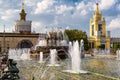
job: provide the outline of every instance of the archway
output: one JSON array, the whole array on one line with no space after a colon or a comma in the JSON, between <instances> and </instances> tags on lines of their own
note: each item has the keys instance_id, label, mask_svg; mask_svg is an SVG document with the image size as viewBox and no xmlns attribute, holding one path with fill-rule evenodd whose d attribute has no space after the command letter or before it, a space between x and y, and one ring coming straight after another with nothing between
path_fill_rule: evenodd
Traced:
<instances>
[{"instance_id":1,"label":"archway","mask_svg":"<svg viewBox=\"0 0 120 80\"><path fill-rule=\"evenodd\" d=\"M31 48L33 45L31 41L27 40L23 40L19 42L16 48Z\"/></svg>"}]
</instances>

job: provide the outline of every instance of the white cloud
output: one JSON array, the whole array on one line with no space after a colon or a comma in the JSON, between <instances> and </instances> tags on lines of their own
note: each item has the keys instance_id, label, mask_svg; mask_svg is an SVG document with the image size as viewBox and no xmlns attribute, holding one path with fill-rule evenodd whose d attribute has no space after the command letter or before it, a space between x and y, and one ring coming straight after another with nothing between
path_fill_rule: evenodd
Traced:
<instances>
[{"instance_id":1,"label":"white cloud","mask_svg":"<svg viewBox=\"0 0 120 80\"><path fill-rule=\"evenodd\" d=\"M74 9L72 6L62 5L56 7L57 14L62 14L66 12L68 12Z\"/></svg>"},{"instance_id":2,"label":"white cloud","mask_svg":"<svg viewBox=\"0 0 120 80\"><path fill-rule=\"evenodd\" d=\"M46 24L43 22L37 21L33 21L32 26L33 31L37 32L38 33L45 33L45 32L50 30L50 27L47 28Z\"/></svg>"},{"instance_id":3,"label":"white cloud","mask_svg":"<svg viewBox=\"0 0 120 80\"><path fill-rule=\"evenodd\" d=\"M86 0L79 1L75 3L70 3L69 1L64 3L64 0L24 0L25 6L26 6L25 9L27 13L27 18L31 19L33 21L32 26L36 31L37 32L41 32L46 25L50 27L55 25L60 26L64 28L67 26L69 26L69 28L73 29L73 28L85 30L89 30L89 19L92 18L94 11L95 4L95 0L86 1ZM10 0L0 0L0 4L2 4L1 8L0 9L0 16L2 23L9 25L10 23L12 24L11 28L14 24L13 23L13 21L18 18L15 17L19 17L19 12L14 10L18 9L20 10L21 3L22 2L18 0L14 1L14 0L10 3ZM96 0L99 1L99 7L103 12L104 13L104 11L106 12L105 15L114 10L112 7L116 6L115 2L119 0ZM108 30L110 28L112 29L119 28L119 23L120 17L115 17L118 15L112 15L112 12L110 16L113 16L110 19L106 20ZM118 8L120 11L120 6L119 4L117 10ZM20 5L15 5L15 4L19 4ZM13 8L14 8L16 9L13 10ZM111 8L111 11L109 9ZM86 26L88 27L83 27ZM120 3L116 3L118 4ZM115 12L114 14L116 14ZM104 15L103 13L103 17ZM7 24L8 22L9 24ZM5 5L6 4L8 5ZM109 15L108 16L109 18ZM7 21L4 21L5 20Z\"/></svg>"},{"instance_id":4,"label":"white cloud","mask_svg":"<svg viewBox=\"0 0 120 80\"><path fill-rule=\"evenodd\" d=\"M53 5L55 1L53 0L42 0L42 1L37 3L37 6L35 10L35 14L39 14L44 12Z\"/></svg>"},{"instance_id":5,"label":"white cloud","mask_svg":"<svg viewBox=\"0 0 120 80\"><path fill-rule=\"evenodd\" d=\"M73 17L77 16L76 17L80 16L84 16L88 14L89 12L94 10L94 2L90 1L92 2L85 3L84 1L77 3L75 9L73 16Z\"/></svg>"},{"instance_id":6,"label":"white cloud","mask_svg":"<svg viewBox=\"0 0 120 80\"><path fill-rule=\"evenodd\" d=\"M34 6L35 4L35 0L34 1L32 0L24 0L24 4L28 6Z\"/></svg>"},{"instance_id":7,"label":"white cloud","mask_svg":"<svg viewBox=\"0 0 120 80\"><path fill-rule=\"evenodd\" d=\"M32 27L36 29L41 28L44 26L43 23L37 21L33 21L32 23Z\"/></svg>"},{"instance_id":8,"label":"white cloud","mask_svg":"<svg viewBox=\"0 0 120 80\"><path fill-rule=\"evenodd\" d=\"M0 0L0 4L4 3Z\"/></svg>"},{"instance_id":9,"label":"white cloud","mask_svg":"<svg viewBox=\"0 0 120 80\"><path fill-rule=\"evenodd\" d=\"M111 20L109 26L108 24L108 29L109 27L112 31L112 29L116 29L119 28L120 30L120 14L119 16Z\"/></svg>"},{"instance_id":10,"label":"white cloud","mask_svg":"<svg viewBox=\"0 0 120 80\"><path fill-rule=\"evenodd\" d=\"M81 3L77 4L76 8L77 10L81 10L85 8L86 6L84 2L82 1Z\"/></svg>"},{"instance_id":11,"label":"white cloud","mask_svg":"<svg viewBox=\"0 0 120 80\"><path fill-rule=\"evenodd\" d=\"M14 19L16 16L14 15L17 15L19 11L20 10L14 9L9 9L4 12L0 14L3 14L1 15L1 19L7 21Z\"/></svg>"},{"instance_id":12,"label":"white cloud","mask_svg":"<svg viewBox=\"0 0 120 80\"><path fill-rule=\"evenodd\" d=\"M1 26L0 31L1 32L3 32L4 31L4 27L5 25L5 32L12 32L14 29L13 25L11 25L8 23L3 24L3 22L0 26Z\"/></svg>"},{"instance_id":13,"label":"white cloud","mask_svg":"<svg viewBox=\"0 0 120 80\"><path fill-rule=\"evenodd\" d=\"M100 9L103 10L108 9L114 5L117 1L118 0L101 0L100 5Z\"/></svg>"},{"instance_id":14,"label":"white cloud","mask_svg":"<svg viewBox=\"0 0 120 80\"><path fill-rule=\"evenodd\" d=\"M82 10L80 14L84 16L85 14L86 16L87 12L86 10Z\"/></svg>"},{"instance_id":15,"label":"white cloud","mask_svg":"<svg viewBox=\"0 0 120 80\"><path fill-rule=\"evenodd\" d=\"M120 10L120 3L117 7L118 10Z\"/></svg>"},{"instance_id":16,"label":"white cloud","mask_svg":"<svg viewBox=\"0 0 120 80\"><path fill-rule=\"evenodd\" d=\"M12 32L14 29L14 27L10 27L12 28L8 27L4 29L6 30L4 31L8 32Z\"/></svg>"},{"instance_id":17,"label":"white cloud","mask_svg":"<svg viewBox=\"0 0 120 80\"><path fill-rule=\"evenodd\" d=\"M91 2L86 3L83 1L77 4L76 5L76 10L84 10L84 9L88 11L93 11L94 9L94 5L95 3L91 1Z\"/></svg>"}]
</instances>

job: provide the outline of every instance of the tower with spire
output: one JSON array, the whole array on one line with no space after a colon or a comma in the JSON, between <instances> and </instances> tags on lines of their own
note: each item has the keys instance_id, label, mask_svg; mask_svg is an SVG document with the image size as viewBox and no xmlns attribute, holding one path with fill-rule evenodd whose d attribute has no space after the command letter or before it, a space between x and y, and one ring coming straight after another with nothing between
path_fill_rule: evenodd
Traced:
<instances>
[{"instance_id":1,"label":"tower with spire","mask_svg":"<svg viewBox=\"0 0 120 80\"><path fill-rule=\"evenodd\" d=\"M20 15L20 20L16 20L15 23L15 32L17 32L23 34L30 34L31 32L31 25L32 21L28 20L26 20L26 17L27 13L25 11L24 7L24 3L22 3L21 10L22 11L18 14Z\"/></svg>"},{"instance_id":2,"label":"tower with spire","mask_svg":"<svg viewBox=\"0 0 120 80\"><path fill-rule=\"evenodd\" d=\"M24 8L24 3L22 3L22 6L20 16L20 20L24 20L25 22L26 18L26 14Z\"/></svg>"},{"instance_id":3,"label":"tower with spire","mask_svg":"<svg viewBox=\"0 0 120 80\"><path fill-rule=\"evenodd\" d=\"M106 23L105 18L102 17L102 13L99 11L99 7L98 3L96 3L95 14L94 12L93 18L90 19L90 39L89 37L90 47L93 48L101 47L104 48L110 48L110 35L106 35Z\"/></svg>"}]
</instances>

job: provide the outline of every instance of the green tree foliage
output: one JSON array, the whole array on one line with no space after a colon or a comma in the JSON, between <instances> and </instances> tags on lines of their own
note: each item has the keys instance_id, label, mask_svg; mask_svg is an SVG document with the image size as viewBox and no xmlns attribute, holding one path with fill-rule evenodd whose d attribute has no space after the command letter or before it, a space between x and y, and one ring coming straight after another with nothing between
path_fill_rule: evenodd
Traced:
<instances>
[{"instance_id":1,"label":"green tree foliage","mask_svg":"<svg viewBox=\"0 0 120 80\"><path fill-rule=\"evenodd\" d=\"M88 50L88 38L86 32L85 32L81 30L73 29L75 30L65 30L65 32L67 35L69 39L69 41L73 41L78 40L80 42L81 39L85 40L84 41L84 46L85 50Z\"/></svg>"},{"instance_id":2,"label":"green tree foliage","mask_svg":"<svg viewBox=\"0 0 120 80\"><path fill-rule=\"evenodd\" d=\"M114 43L113 46L114 52L116 52L119 47L120 49L120 45L116 43Z\"/></svg>"}]
</instances>

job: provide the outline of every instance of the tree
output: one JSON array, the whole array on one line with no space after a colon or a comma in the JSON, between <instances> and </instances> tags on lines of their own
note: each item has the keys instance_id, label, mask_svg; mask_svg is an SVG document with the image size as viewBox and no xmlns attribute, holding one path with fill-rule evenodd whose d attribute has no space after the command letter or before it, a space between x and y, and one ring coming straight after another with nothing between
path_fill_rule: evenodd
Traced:
<instances>
[{"instance_id":1,"label":"tree","mask_svg":"<svg viewBox=\"0 0 120 80\"><path fill-rule=\"evenodd\" d=\"M80 42L81 39L85 40L84 41L84 46L85 50L88 50L88 38L86 32L85 32L81 30L73 29L75 30L65 30L65 32L67 35L69 39L69 41L73 41L78 40Z\"/></svg>"},{"instance_id":2,"label":"tree","mask_svg":"<svg viewBox=\"0 0 120 80\"><path fill-rule=\"evenodd\" d=\"M114 52L116 52L119 47L119 44L115 43L113 45Z\"/></svg>"}]
</instances>

